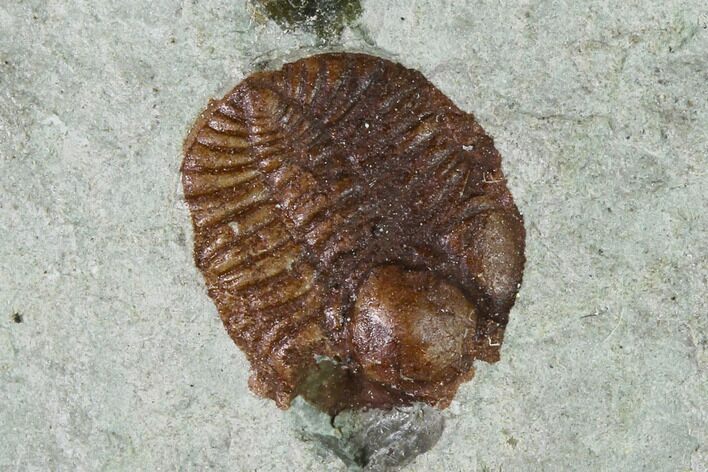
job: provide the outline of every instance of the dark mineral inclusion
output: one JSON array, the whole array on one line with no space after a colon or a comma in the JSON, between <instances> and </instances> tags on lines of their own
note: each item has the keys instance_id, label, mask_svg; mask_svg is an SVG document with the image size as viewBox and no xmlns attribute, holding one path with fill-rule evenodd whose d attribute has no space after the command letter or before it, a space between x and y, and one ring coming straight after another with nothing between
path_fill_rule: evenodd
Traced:
<instances>
[{"instance_id":1,"label":"dark mineral inclusion","mask_svg":"<svg viewBox=\"0 0 708 472\"><path fill-rule=\"evenodd\" d=\"M524 267L524 225L502 175L500 154L473 116L462 111L418 72L383 59L362 54L339 53L316 55L284 66L282 70L254 73L202 113L186 141L182 180L194 227L195 259L230 336L248 357L252 367L250 387L285 408L298 395L329 414L357 408L392 408L419 402L446 408L461 383L473 377L473 361L497 362L509 311L515 300Z\"/></svg>"},{"instance_id":2,"label":"dark mineral inclusion","mask_svg":"<svg viewBox=\"0 0 708 472\"><path fill-rule=\"evenodd\" d=\"M362 10L359 0L252 0L256 10L273 20L281 26L287 29L296 28L315 33L320 39L327 40L339 36L346 25L352 22L361 14Z\"/></svg>"}]
</instances>

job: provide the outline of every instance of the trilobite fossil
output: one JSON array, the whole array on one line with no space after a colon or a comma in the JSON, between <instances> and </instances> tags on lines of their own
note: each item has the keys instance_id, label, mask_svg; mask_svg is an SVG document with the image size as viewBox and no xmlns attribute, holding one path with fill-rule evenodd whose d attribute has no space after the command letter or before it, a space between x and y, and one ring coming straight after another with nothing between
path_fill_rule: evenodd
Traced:
<instances>
[{"instance_id":1,"label":"trilobite fossil","mask_svg":"<svg viewBox=\"0 0 708 472\"><path fill-rule=\"evenodd\" d=\"M181 180L193 221L195 259L227 330L251 362L250 389L286 408L297 394L328 412L353 407L388 407L420 401L445 408L461 383L473 377L473 361L495 362L523 272L525 231L520 215L505 184L498 151L472 115L463 112L418 72L387 60L363 54L333 53L311 56L283 66L281 70L254 73L220 100L213 101L198 119L186 141Z\"/></svg>"}]
</instances>

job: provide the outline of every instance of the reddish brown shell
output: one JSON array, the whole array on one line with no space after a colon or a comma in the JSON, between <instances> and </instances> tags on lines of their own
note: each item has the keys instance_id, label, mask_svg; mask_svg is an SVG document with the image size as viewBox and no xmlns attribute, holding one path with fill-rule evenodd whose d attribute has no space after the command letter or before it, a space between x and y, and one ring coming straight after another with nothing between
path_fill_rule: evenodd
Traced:
<instances>
[{"instance_id":1,"label":"reddish brown shell","mask_svg":"<svg viewBox=\"0 0 708 472\"><path fill-rule=\"evenodd\" d=\"M473 376L473 360L497 361L505 325L523 273L524 227L502 175L499 153L472 115L462 112L418 72L386 60L362 54L319 54L284 66L281 70L253 74L202 113L186 141L182 180L194 227L195 258L230 336L244 350L252 366L251 389L284 407L299 393L328 411L354 406L385 407L419 400L446 407L461 382Z\"/></svg>"}]
</instances>

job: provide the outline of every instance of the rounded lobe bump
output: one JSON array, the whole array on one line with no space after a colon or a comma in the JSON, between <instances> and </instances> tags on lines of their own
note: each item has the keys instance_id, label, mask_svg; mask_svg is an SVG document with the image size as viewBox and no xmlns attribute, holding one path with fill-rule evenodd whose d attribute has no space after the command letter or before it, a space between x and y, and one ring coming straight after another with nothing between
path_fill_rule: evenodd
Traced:
<instances>
[{"instance_id":1,"label":"rounded lobe bump","mask_svg":"<svg viewBox=\"0 0 708 472\"><path fill-rule=\"evenodd\" d=\"M368 379L396 388L411 382L429 383L438 382L445 384L452 382L467 368L469 340L474 336L477 316L475 308L465 297L461 290L428 271L413 271L394 266L387 266L374 269L359 291L353 317L353 341L359 361Z\"/></svg>"},{"instance_id":2,"label":"rounded lobe bump","mask_svg":"<svg viewBox=\"0 0 708 472\"><path fill-rule=\"evenodd\" d=\"M467 274L488 298L496 314L505 314L513 304L522 276L525 262L524 251L525 232L522 218L515 211L503 209L484 211L457 225L445 239L448 248L462 263Z\"/></svg>"}]
</instances>

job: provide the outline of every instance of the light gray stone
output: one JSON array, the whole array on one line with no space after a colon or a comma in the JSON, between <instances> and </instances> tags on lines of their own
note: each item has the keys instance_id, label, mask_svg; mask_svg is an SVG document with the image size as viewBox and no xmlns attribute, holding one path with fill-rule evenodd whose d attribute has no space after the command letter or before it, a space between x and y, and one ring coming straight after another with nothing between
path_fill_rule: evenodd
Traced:
<instances>
[{"instance_id":1,"label":"light gray stone","mask_svg":"<svg viewBox=\"0 0 708 472\"><path fill-rule=\"evenodd\" d=\"M462 387L452 407L445 411L446 426L438 443L404 469L409 471L544 470L705 471L708 460L706 344L707 322L708 188L708 8L704 0L637 1L633 2L534 0L515 2L428 0L368 0L358 24L344 32L340 46L353 49L374 48L423 73L494 135L511 189L526 220L528 264L517 305L512 311L500 363L479 366L475 379ZM332 454L320 456L293 434L287 415L247 391L248 364L225 333L191 258L191 229L179 182L182 139L210 97L219 97L261 62L318 45L318 38L306 33L284 33L275 23L256 23L242 0L111 1L105 0L19 0L0 3L0 322L0 470L345 470L345 465Z\"/></svg>"}]
</instances>

